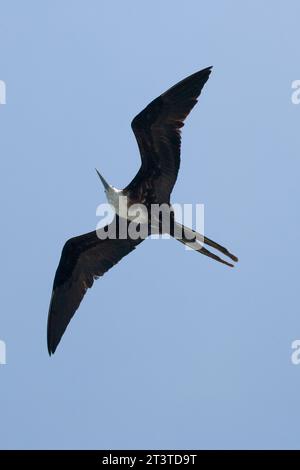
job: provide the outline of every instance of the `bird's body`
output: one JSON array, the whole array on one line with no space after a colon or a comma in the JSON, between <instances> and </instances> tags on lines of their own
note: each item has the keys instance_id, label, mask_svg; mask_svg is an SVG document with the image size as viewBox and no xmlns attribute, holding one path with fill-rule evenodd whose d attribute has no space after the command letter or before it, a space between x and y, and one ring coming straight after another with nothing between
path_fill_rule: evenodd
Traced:
<instances>
[{"instance_id":1,"label":"bird's body","mask_svg":"<svg viewBox=\"0 0 300 470\"><path fill-rule=\"evenodd\" d=\"M116 215L111 224L98 230L68 240L64 246L54 281L48 317L48 346L49 354L54 353L63 333L78 307L87 289L93 285L94 280L101 276L125 256L135 249L146 238L142 236L133 237L130 229L133 225L135 235L140 233L138 227L145 226L149 232L168 233L184 244L203 254L229 266L234 266L208 250L202 244L213 247L233 260L238 261L226 248L196 232L176 222L169 197L176 181L180 163L180 148L181 140L180 131L184 120L196 103L201 91L211 72L211 66L186 78L154 100L139 114L132 120L132 128L138 143L142 161L141 167L131 183L122 190L109 185L97 170L99 176L103 184L108 201L114 207ZM170 224L165 227L158 215L153 216L153 207L168 207ZM133 209L138 205L141 209L138 219ZM113 227L115 236L109 238L107 234ZM124 225L127 230L124 238Z\"/></svg>"}]
</instances>

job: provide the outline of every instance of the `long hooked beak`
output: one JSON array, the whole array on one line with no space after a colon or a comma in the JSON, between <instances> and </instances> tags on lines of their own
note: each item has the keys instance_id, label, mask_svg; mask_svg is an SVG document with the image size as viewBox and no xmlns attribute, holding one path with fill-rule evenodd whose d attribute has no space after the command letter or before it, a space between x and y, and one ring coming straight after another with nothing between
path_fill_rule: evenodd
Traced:
<instances>
[{"instance_id":1,"label":"long hooked beak","mask_svg":"<svg viewBox=\"0 0 300 470\"><path fill-rule=\"evenodd\" d=\"M97 169L95 168L96 171L106 191L108 191L110 187L110 186L103 177Z\"/></svg>"}]
</instances>

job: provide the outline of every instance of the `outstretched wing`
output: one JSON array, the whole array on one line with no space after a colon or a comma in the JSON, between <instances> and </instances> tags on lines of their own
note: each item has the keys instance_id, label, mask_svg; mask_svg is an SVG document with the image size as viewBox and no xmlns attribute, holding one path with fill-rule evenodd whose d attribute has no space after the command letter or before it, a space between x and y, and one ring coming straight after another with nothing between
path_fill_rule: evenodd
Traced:
<instances>
[{"instance_id":1,"label":"outstretched wing","mask_svg":"<svg viewBox=\"0 0 300 470\"><path fill-rule=\"evenodd\" d=\"M53 290L49 308L47 334L48 350L50 355L54 353L66 328L80 304L88 288L92 287L94 280L101 276L133 250L144 239L138 238L136 241L129 238L124 239L118 238L114 239L110 238L102 239L99 238L96 231L94 231L83 235L69 239L66 243L62 251L61 258L54 279ZM101 232L107 232L110 226L117 227L117 238L118 236L118 223L120 219L116 216L112 224L101 229Z\"/></svg>"},{"instance_id":2,"label":"outstretched wing","mask_svg":"<svg viewBox=\"0 0 300 470\"><path fill-rule=\"evenodd\" d=\"M135 177L126 189L136 194L139 200L142 194L152 193L158 203L169 203L170 194L176 181L180 163L180 148L181 144L180 129L184 126L183 122L195 105L203 87L209 77L212 67L208 67L184 79L154 100L139 114L134 118L131 125L139 146L142 162L140 169Z\"/></svg>"}]
</instances>

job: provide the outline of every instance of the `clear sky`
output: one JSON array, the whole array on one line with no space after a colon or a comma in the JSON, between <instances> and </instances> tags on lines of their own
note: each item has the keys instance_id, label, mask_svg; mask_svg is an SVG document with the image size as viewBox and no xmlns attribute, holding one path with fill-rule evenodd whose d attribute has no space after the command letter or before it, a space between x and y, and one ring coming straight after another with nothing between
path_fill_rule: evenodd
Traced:
<instances>
[{"instance_id":1,"label":"clear sky","mask_svg":"<svg viewBox=\"0 0 300 470\"><path fill-rule=\"evenodd\" d=\"M291 364L291 341L300 338L299 283L299 238L300 106L291 103L292 82L300 78L299 53L299 1L260 0L244 1L127 1L65 0L33 1L0 1L0 80L6 81L6 105L0 105L1 153L1 248L0 339L7 344L7 365L0 365L0 448L150 448L189 449L240 448L300 448L299 423L300 366ZM181 168L172 201L205 204L205 233L238 255L241 263L233 270L188 250L174 240L148 240L100 280L86 296L54 356L49 358L46 347L46 323L53 278L64 242L68 238L94 229L97 223L96 206L106 199L93 167L98 167L109 182L118 187L126 186L139 168L139 152L129 122L149 101L187 75L212 64L214 68L200 100L184 126Z\"/></svg>"}]
</instances>

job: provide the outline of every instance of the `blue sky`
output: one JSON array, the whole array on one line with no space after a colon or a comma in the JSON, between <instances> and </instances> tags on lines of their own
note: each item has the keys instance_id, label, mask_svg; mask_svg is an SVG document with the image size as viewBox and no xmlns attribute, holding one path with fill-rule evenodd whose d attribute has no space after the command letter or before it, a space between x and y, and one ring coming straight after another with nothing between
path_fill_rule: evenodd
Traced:
<instances>
[{"instance_id":1,"label":"blue sky","mask_svg":"<svg viewBox=\"0 0 300 470\"><path fill-rule=\"evenodd\" d=\"M299 79L299 2L295 1L157 1L14 1L1 1L0 32L0 78L7 86L6 104L0 106L1 146L2 254L1 258L0 337L7 345L7 365L0 365L0 447L4 449L81 448L213 449L218 448L299 448L299 403L300 367L291 363L291 342L300 338L299 285L299 129L300 105L291 104L292 82ZM96 206L106 199L93 167L98 167L110 183L122 188L135 174L139 165L139 152L129 125L132 118L152 99L184 77L211 64L215 67L201 98L186 123L183 134L182 165L173 196L175 202L205 204L205 233L238 255L241 263L233 270L185 249L174 240L148 240L92 287L70 325L56 354L49 359L46 348L46 320L53 278L63 244L70 237L92 230L97 225Z\"/></svg>"}]
</instances>

